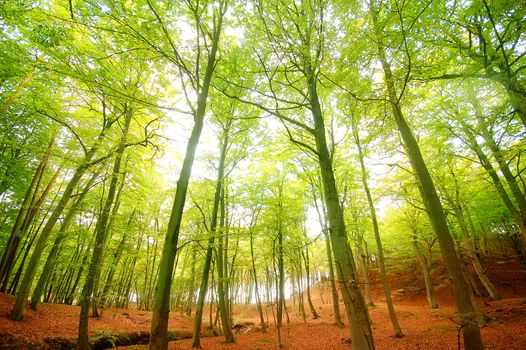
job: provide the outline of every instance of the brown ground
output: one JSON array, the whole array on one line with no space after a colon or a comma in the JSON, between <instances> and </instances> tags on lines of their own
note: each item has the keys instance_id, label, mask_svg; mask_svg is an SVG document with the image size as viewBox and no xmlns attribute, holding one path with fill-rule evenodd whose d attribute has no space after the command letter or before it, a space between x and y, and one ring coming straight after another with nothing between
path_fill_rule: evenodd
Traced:
<instances>
[{"instance_id":1,"label":"brown ground","mask_svg":"<svg viewBox=\"0 0 526 350\"><path fill-rule=\"evenodd\" d=\"M372 294L376 305L370 309L375 342L377 350L445 349L458 349L458 329L453 304L447 294L449 288L446 278L438 279L440 309L432 310L427 307L424 293L420 280L414 278L413 271L393 276L391 283L394 292L395 306L401 327L405 334L404 338L394 338L380 286L376 283ZM481 330L486 349L526 349L526 281L514 263L493 264L488 273L505 299L500 301L490 301L486 298L477 298L488 320ZM38 311L27 310L25 322L11 322L7 316L15 300L11 295L0 294L0 335L10 334L22 342L38 344L49 338L76 338L79 308L74 306L42 304ZM285 325L282 332L285 349L311 350L326 349L342 349L351 350L353 346L343 341L350 336L348 328L341 329L333 325L332 305L322 303L318 287L313 287L314 302L321 317L315 320L309 317L306 324L298 315L292 301L287 302L292 321ZM142 310L104 310L101 319L90 319L90 333L119 333L135 331L146 331L150 329L151 313ZM278 349L276 328L271 326L268 333L263 333L256 327L249 327L236 336L236 344L224 344L222 337L202 338L202 345L205 350ZM237 306L233 317L235 322L257 322L254 306ZM169 329L191 330L192 319L172 311ZM170 350L191 349L191 340L170 341ZM14 349L12 338L7 344L4 337L4 342L0 341L0 349ZM147 346L132 346L119 348L131 350L145 350ZM267 309L268 316L272 324L272 311ZM26 345L18 345L17 349L30 348ZM330 296L326 292L324 300ZM206 314L204 320L209 320Z\"/></svg>"}]
</instances>

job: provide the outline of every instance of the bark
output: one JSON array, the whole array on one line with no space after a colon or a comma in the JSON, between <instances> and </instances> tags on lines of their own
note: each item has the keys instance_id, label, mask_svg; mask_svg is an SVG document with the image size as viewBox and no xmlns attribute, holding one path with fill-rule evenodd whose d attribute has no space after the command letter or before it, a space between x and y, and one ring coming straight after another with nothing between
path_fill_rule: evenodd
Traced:
<instances>
[{"instance_id":1,"label":"bark","mask_svg":"<svg viewBox=\"0 0 526 350\"><path fill-rule=\"evenodd\" d=\"M471 87L469 90L469 95L476 114L478 125L484 139L492 152L493 155L498 164L501 171L512 193L515 198L522 216L526 216L526 198L520 189L516 179L503 155L501 150L489 130L486 122L484 118L482 108Z\"/></svg>"},{"instance_id":2,"label":"bark","mask_svg":"<svg viewBox=\"0 0 526 350\"><path fill-rule=\"evenodd\" d=\"M43 223L43 220L40 225L35 229L31 232L29 234L24 245L28 245L22 248L19 255L16 260L18 261L20 259L20 255L22 255L22 251L24 252L16 273L9 287L8 292L10 294L15 294L16 289L18 285L21 274L25 264L25 262L30 251L34 241Z\"/></svg>"},{"instance_id":3,"label":"bark","mask_svg":"<svg viewBox=\"0 0 526 350\"><path fill-rule=\"evenodd\" d=\"M108 224L112 207L116 196L123 154L125 150L128 133L133 114L131 107L125 105L125 120L119 145L115 153L115 160L113 166L107 197L102 211L97 221L95 229L95 241L92 255L86 280L81 293L80 302L81 309L80 314L77 348L80 350L90 350L90 346L88 336L88 317L90 305L92 302L92 295L96 295L95 287L100 277L100 271L103 260L103 255L108 233Z\"/></svg>"},{"instance_id":4,"label":"bark","mask_svg":"<svg viewBox=\"0 0 526 350\"><path fill-rule=\"evenodd\" d=\"M322 194L321 206L321 210L320 210L315 194L315 190L314 182L311 178L311 186L314 198L314 202L316 206L318 217L322 226L322 232L324 236L327 257L329 270L329 281L331 289L332 302L334 315L336 324L339 328L343 328L343 323L341 319L339 307L339 303L338 292L335 278L333 261L331 245L327 224L327 216L326 207Z\"/></svg>"},{"instance_id":5,"label":"bark","mask_svg":"<svg viewBox=\"0 0 526 350\"><path fill-rule=\"evenodd\" d=\"M301 260L299 260L297 266L296 271L297 269L296 275L297 273L296 280L297 285L298 305L298 309L304 323L307 323L306 318L307 318L305 309L304 300L304 291L305 289L303 285L303 277L302 275L303 271L302 267ZM293 277L292 275L291 282L293 282L294 278Z\"/></svg>"},{"instance_id":6,"label":"bark","mask_svg":"<svg viewBox=\"0 0 526 350\"><path fill-rule=\"evenodd\" d=\"M82 260L80 264L73 284L67 293L65 300L66 305L67 304L72 305L76 294L77 294L77 287L80 282L81 279L86 265L87 265L91 249L92 245L93 247L94 236L90 241L83 255Z\"/></svg>"},{"instance_id":7,"label":"bark","mask_svg":"<svg viewBox=\"0 0 526 350\"><path fill-rule=\"evenodd\" d=\"M502 84L508 94L511 103L515 111L519 117L524 127L526 128L526 91L518 85L520 84L516 83L510 84L505 84L507 83Z\"/></svg>"},{"instance_id":8,"label":"bark","mask_svg":"<svg viewBox=\"0 0 526 350\"><path fill-rule=\"evenodd\" d=\"M196 272L195 274L196 266L196 259L197 249L194 247L192 247L192 253L191 274L191 279L189 287L188 298L187 298L185 314L188 316L191 316L192 307L194 303L195 294L194 290L195 282L195 278Z\"/></svg>"},{"instance_id":9,"label":"bark","mask_svg":"<svg viewBox=\"0 0 526 350\"><path fill-rule=\"evenodd\" d=\"M459 312L465 348L469 350L484 349L481 337L477 311L474 305L474 301L471 289L462 271L461 263L456 253L443 208L417 142L403 114L397 94L391 69L388 61L381 31L377 18L377 13L374 5L374 1L370 1L370 12L376 39L378 56L383 68L389 101L391 103L393 116L403 141L405 149L417 178L421 195L432 225L439 242L442 254L453 288L453 294L458 312Z\"/></svg>"},{"instance_id":10,"label":"bark","mask_svg":"<svg viewBox=\"0 0 526 350\"><path fill-rule=\"evenodd\" d=\"M331 292L333 309L335 320L336 325L341 329L344 325L342 321L339 308L339 303L338 290L336 284L333 262L331 245L330 238L327 232L328 230L327 228L323 230L325 240L327 255L329 270L329 280L331 288Z\"/></svg>"}]
</instances>

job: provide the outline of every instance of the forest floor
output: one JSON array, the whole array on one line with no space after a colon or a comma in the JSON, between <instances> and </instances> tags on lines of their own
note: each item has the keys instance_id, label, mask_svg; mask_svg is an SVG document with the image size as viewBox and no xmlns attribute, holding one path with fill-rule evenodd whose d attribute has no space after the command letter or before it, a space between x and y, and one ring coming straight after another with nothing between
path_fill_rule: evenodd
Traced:
<instances>
[{"instance_id":1,"label":"forest floor","mask_svg":"<svg viewBox=\"0 0 526 350\"><path fill-rule=\"evenodd\" d=\"M422 281L414 277L416 270L392 275L391 282L397 315L405 336L401 338L394 337L385 302L378 281L373 284L373 300L376 305L370 308L370 312L376 349L404 350L423 349L459 349L459 326L452 300L448 295L449 285L446 277L442 275L436 281L440 309L431 309L427 306ZM526 278L515 263L494 263L487 272L505 299L491 302L488 297L476 298L487 319L481 330L486 349L526 349ZM66 349L65 342L73 343L76 338L80 308L76 306L45 304L40 305L38 311L27 309L24 322L15 322L8 319L8 314L14 303L14 296L0 293L0 349ZM350 333L348 327L340 328L333 324L332 305L328 302L330 294L319 285L312 288L314 302L320 317L314 320L309 313L306 322L299 315L292 299L287 302L291 323L285 322L282 332L283 348L302 350L313 349L352 349L352 345L347 342ZM234 322L242 326L235 335L236 344L225 344L222 336L202 338L202 347L206 350L278 349L277 330L272 324L272 311L269 307L266 312L271 324L267 333L262 333L258 325L257 314L253 305L241 305L234 308ZM91 339L125 333L150 331L151 313L146 311L106 309L99 319L90 318L89 323ZM190 335L193 318L182 315L179 311L170 313L169 329L182 333L183 338ZM169 342L169 350L191 349L191 338ZM145 344L117 348L123 350L147 350ZM209 316L205 314L203 318L206 324ZM344 307L339 305L343 316Z\"/></svg>"}]
</instances>

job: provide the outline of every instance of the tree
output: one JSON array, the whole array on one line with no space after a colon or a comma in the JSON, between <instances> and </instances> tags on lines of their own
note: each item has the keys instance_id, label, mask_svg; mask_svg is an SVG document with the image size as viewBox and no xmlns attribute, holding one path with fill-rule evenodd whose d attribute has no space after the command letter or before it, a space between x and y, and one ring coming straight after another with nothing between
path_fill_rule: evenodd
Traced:
<instances>
[{"instance_id":1,"label":"tree","mask_svg":"<svg viewBox=\"0 0 526 350\"><path fill-rule=\"evenodd\" d=\"M188 185L197 147L202 130L205 116L210 85L217 63L217 55L224 17L227 7L227 1L220 1L218 7L211 3L202 4L190 2L186 4L187 15L195 20L196 54L193 58L193 68L188 67L191 61L184 59L175 44L173 35L165 24L170 13L164 8L162 13L151 1L147 1L150 13L157 25L161 28L162 34L159 38L161 45L156 45L145 36L132 24L128 25L130 35L154 52L156 52L173 64L180 75L185 78L181 81L194 123L191 134L188 140L186 151L177 186L160 262L159 276L157 280L154 299L153 318L149 345L150 349L166 349L170 291L172 282L173 268L178 244L178 240ZM196 97L195 101L190 100L188 83ZM207 13L206 17L201 15Z\"/></svg>"},{"instance_id":2,"label":"tree","mask_svg":"<svg viewBox=\"0 0 526 350\"><path fill-rule=\"evenodd\" d=\"M368 205L372 223L377 248L378 260L380 267L380 272L390 318L394 329L395 337L399 338L404 336L397 319L392 299L391 292L388 281L385 266L384 255L381 240L376 211L367 178L367 172L364 161L364 151L362 147L362 143L360 139L356 117L351 116L351 124L354 141L358 151L358 158L360 165L363 188L366 195Z\"/></svg>"},{"instance_id":3,"label":"tree","mask_svg":"<svg viewBox=\"0 0 526 350\"><path fill-rule=\"evenodd\" d=\"M216 182L212 213L210 222L208 247L207 248L201 283L199 289L199 294L196 308L196 312L193 331L192 344L192 348L201 348L200 341L201 324L205 298L208 287L208 281L214 244L216 239L218 224L218 213L221 199L224 195L224 191L223 184L225 180L225 160L227 155L227 151L230 145L229 141L232 119L228 119L221 131L221 142L219 161L217 169L218 173ZM233 343L234 339L229 317L226 308L223 275L224 270L223 265L224 261L222 255L218 254L216 262L219 273L218 278L218 296L219 310L224 333L227 343ZM220 229L219 235L224 234Z\"/></svg>"},{"instance_id":4,"label":"tree","mask_svg":"<svg viewBox=\"0 0 526 350\"><path fill-rule=\"evenodd\" d=\"M291 141L314 156L318 160L323 186L324 198L326 203L330 233L336 268L341 283L344 301L350 325L352 340L356 347L363 349L374 349L368 312L357 282L357 274L352 253L348 246L346 230L343 213L338 196L332 163L332 159L327 142L325 122L318 90L318 84L322 68L321 60L322 54L326 48L323 15L323 11L330 11L323 3L313 2L308 4L282 3L255 3L260 23L261 31L268 41L257 53L257 60L264 70L264 77L270 94L260 93L264 102L244 101L253 104L278 118L283 124ZM290 112L301 112L304 107L309 114L302 114L303 120L291 116ZM291 94L296 94L298 100L294 100ZM298 132L294 137L291 128ZM273 61L279 64L273 66Z\"/></svg>"},{"instance_id":5,"label":"tree","mask_svg":"<svg viewBox=\"0 0 526 350\"><path fill-rule=\"evenodd\" d=\"M470 288L462 271L461 264L456 253L443 208L417 142L409 125L402 112L401 101L405 88L405 84L399 94L396 90L395 81L387 55L381 28L378 19L378 11L374 1L370 1L370 14L377 46L378 56L383 69L388 98L392 108L392 113L405 147L408 156L419 183L419 189L430 219L439 242L446 267L453 284L453 293L457 308L460 314L463 328L464 342L467 349L482 349L483 345L477 318L477 312L474 307L474 303ZM399 12L401 21L403 21L403 15ZM410 57L410 51L405 53ZM403 37L404 43L407 38Z\"/></svg>"},{"instance_id":6,"label":"tree","mask_svg":"<svg viewBox=\"0 0 526 350\"><path fill-rule=\"evenodd\" d=\"M110 218L110 214L116 196L122 161L124 151L125 151L130 124L133 116L133 107L126 104L123 107L123 112L125 119L122 129L122 136L117 148L106 199L103 209L99 216L95 230L95 244L90 263L87 277L82 290L80 302L81 308L77 346L80 349L90 349L88 338L88 315L95 284L99 278L103 252L108 232L108 222Z\"/></svg>"}]
</instances>

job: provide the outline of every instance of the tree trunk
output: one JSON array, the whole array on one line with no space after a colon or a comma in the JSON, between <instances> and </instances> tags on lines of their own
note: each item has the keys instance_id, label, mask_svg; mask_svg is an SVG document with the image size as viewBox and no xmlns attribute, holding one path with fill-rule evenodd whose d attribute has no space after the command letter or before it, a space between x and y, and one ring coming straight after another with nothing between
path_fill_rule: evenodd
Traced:
<instances>
[{"instance_id":1,"label":"tree trunk","mask_svg":"<svg viewBox=\"0 0 526 350\"><path fill-rule=\"evenodd\" d=\"M297 284L298 304L298 308L300 316L301 316L304 323L307 323L306 318L307 318L305 309L304 300L304 291L305 289L303 285L303 275L302 277L303 272L301 260L299 260L297 266L297 274L296 278ZM293 279L293 276L291 276L291 283Z\"/></svg>"},{"instance_id":2,"label":"tree trunk","mask_svg":"<svg viewBox=\"0 0 526 350\"><path fill-rule=\"evenodd\" d=\"M283 347L282 337L281 333L283 313L285 300L284 281L285 281L284 270L283 242L283 233L281 225L281 214L282 208L281 204L282 190L282 183L280 183L279 194L280 195L279 202L277 230L277 241L278 245L277 250L278 278L276 287L277 305L277 317L278 339L279 348Z\"/></svg>"},{"instance_id":3,"label":"tree trunk","mask_svg":"<svg viewBox=\"0 0 526 350\"><path fill-rule=\"evenodd\" d=\"M63 239L67 236L68 230L71 223L77 212L80 205L89 191L98 175L98 172L94 172L81 193L69 210L62 223L61 226L46 260L45 264L36 286L32 294L31 301L31 307L33 310L37 310L37 306L41 299L44 287L54 268L58 256L58 252Z\"/></svg>"},{"instance_id":4,"label":"tree trunk","mask_svg":"<svg viewBox=\"0 0 526 350\"><path fill-rule=\"evenodd\" d=\"M342 210L339 199L334 176L332 163L326 141L324 120L316 88L316 79L308 62L306 68L306 74L308 78L308 88L312 114L315 127L313 131L315 139L317 155L322 179L324 196L327 209L330 235L335 261L336 269L342 289L343 298L350 325L353 346L361 350L375 349L374 345L369 314L362 294L358 284L358 277L352 253L347 242L347 234Z\"/></svg>"},{"instance_id":5,"label":"tree trunk","mask_svg":"<svg viewBox=\"0 0 526 350\"><path fill-rule=\"evenodd\" d=\"M498 145L489 131L483 116L482 111L477 99L474 96L473 101L479 127L485 140L498 164L501 171L518 205L522 217L526 218L526 198L520 189L516 178L513 174Z\"/></svg>"},{"instance_id":6,"label":"tree trunk","mask_svg":"<svg viewBox=\"0 0 526 350\"><path fill-rule=\"evenodd\" d=\"M73 304L74 299L77 292L77 287L82 277L84 270L85 267L88 262L89 257L91 248L93 245L93 238L92 238L87 247L82 258L82 260L78 270L73 284L67 293L65 300L65 303L71 305Z\"/></svg>"},{"instance_id":7,"label":"tree trunk","mask_svg":"<svg viewBox=\"0 0 526 350\"><path fill-rule=\"evenodd\" d=\"M90 350L90 346L88 336L88 317L90 305L92 301L92 295L96 294L95 286L100 278L100 272L103 260L103 255L108 233L108 222L110 218L110 214L117 191L117 187L119 178L123 154L125 150L128 133L133 114L132 108L126 105L124 108L125 120L119 145L115 153L115 159L112 171L107 197L102 211L97 221L95 229L95 241L92 255L86 280L81 293L80 302L81 310L80 315L77 345L77 349L82 350Z\"/></svg>"},{"instance_id":8,"label":"tree trunk","mask_svg":"<svg viewBox=\"0 0 526 350\"><path fill-rule=\"evenodd\" d=\"M107 130L113 124L105 124L97 139L92 147L86 154L81 164L76 170L65 189L60 200L57 204L42 231L39 236L24 275L21 286L16 299L15 304L10 314L11 320L21 321L23 318L23 312L28 299L39 262L50 235L71 197L72 193L84 174L90 166L90 162L95 155L101 143L105 137Z\"/></svg>"},{"instance_id":9,"label":"tree trunk","mask_svg":"<svg viewBox=\"0 0 526 350\"><path fill-rule=\"evenodd\" d=\"M229 142L228 137L229 128L231 121L230 119L227 125L228 125L224 132L225 132L219 167L218 182L218 186L215 190L219 189L220 193L220 199L221 215L218 235L217 262L218 282L217 280L218 303L223 331L226 343L234 343L234 339L230 317L230 310L228 300L228 286L226 282L228 278L227 259L227 244L223 245L223 242L229 238L222 236L226 235L225 218L225 206L224 199L225 195L224 178L224 170L226 154Z\"/></svg>"},{"instance_id":10,"label":"tree trunk","mask_svg":"<svg viewBox=\"0 0 526 350\"><path fill-rule=\"evenodd\" d=\"M320 318L314 307L311 296L310 277L310 267L309 254L308 245L306 245L305 248L305 253L303 254L303 250L301 254L305 256L304 257L306 274L307 292L307 299L309 306L311 312L313 316L313 320L314 319ZM304 232L304 237L307 238L306 231L305 229Z\"/></svg>"},{"instance_id":11,"label":"tree trunk","mask_svg":"<svg viewBox=\"0 0 526 350\"><path fill-rule=\"evenodd\" d=\"M320 205L318 205L318 201L316 197L316 187L313 177L309 176L309 179L311 186L314 203L316 208L319 220L321 224L326 246L326 251L329 269L329 280L331 288L333 310L336 324L340 329L344 326L340 316L338 292L334 270L334 267L332 253L331 242L329 234L327 206L324 196L323 187L323 180L321 179L321 175L318 175L318 182L321 187L319 190L321 199Z\"/></svg>"},{"instance_id":12,"label":"tree trunk","mask_svg":"<svg viewBox=\"0 0 526 350\"><path fill-rule=\"evenodd\" d=\"M250 248L252 268L252 273L254 282L256 303L257 310L260 320L261 329L263 333L266 333L267 327L264 319L262 305L259 292L259 287L258 283L256 266L255 262L254 253L254 234L252 228L255 224L255 218L257 214L252 214L254 215L249 232L250 236Z\"/></svg>"},{"instance_id":13,"label":"tree trunk","mask_svg":"<svg viewBox=\"0 0 526 350\"><path fill-rule=\"evenodd\" d=\"M369 270L367 262L367 257L365 253L362 245L365 241L363 237L363 231L362 233L359 227L355 233L356 239L357 266L358 265L364 287L364 296L367 306L374 306L371 293L371 284L369 274ZM358 219L356 215L355 219Z\"/></svg>"},{"instance_id":14,"label":"tree trunk","mask_svg":"<svg viewBox=\"0 0 526 350\"><path fill-rule=\"evenodd\" d=\"M396 316L396 312L395 312L390 288L385 267L385 264L381 239L377 219L376 212L368 184L367 179L367 173L364 161L364 156L357 128L356 121L352 119L352 129L355 142L357 147L361 170L361 177L369 208L377 248L379 267L380 265L380 273L387 305L391 322L394 329L394 336L399 338L404 336Z\"/></svg>"},{"instance_id":15,"label":"tree trunk","mask_svg":"<svg viewBox=\"0 0 526 350\"><path fill-rule=\"evenodd\" d=\"M208 286L208 281L210 269L212 258L214 239L214 235L210 233L209 243L207 248L201 281L199 289L198 299L196 305L194 320L193 332L192 341L192 348L199 349L201 348L200 338L202 321L202 317L204 309L204 304Z\"/></svg>"},{"instance_id":16,"label":"tree trunk","mask_svg":"<svg viewBox=\"0 0 526 350\"><path fill-rule=\"evenodd\" d=\"M381 30L377 20L377 16L374 1L370 1L370 12L375 33L378 55L383 68L388 95L392 108L393 115L403 141L405 149L419 184L419 189L433 228L440 244L441 250L448 274L452 281L454 299L461 318L461 323L465 347L469 350L476 350L483 349L483 345L478 322L477 311L474 306L474 301L471 289L462 272L461 263L456 253L443 208L417 142L402 112L394 84L394 80L384 47Z\"/></svg>"},{"instance_id":17,"label":"tree trunk","mask_svg":"<svg viewBox=\"0 0 526 350\"><path fill-rule=\"evenodd\" d=\"M102 301L101 305L104 307L108 307L111 303L111 299L109 297L110 291L113 287L113 281L116 270L121 258L123 252L124 252L127 241L129 231L131 224L136 212L135 208L132 213L128 219L127 225L123 233L123 235L115 252L113 258L103 290L102 295ZM123 185L125 180L123 179Z\"/></svg>"},{"instance_id":18,"label":"tree trunk","mask_svg":"<svg viewBox=\"0 0 526 350\"><path fill-rule=\"evenodd\" d=\"M336 284L332 255L331 243L329 236L327 232L329 228L325 228L323 231L325 240L327 256L329 269L329 280L331 288L332 301L335 320L336 325L341 329L344 325L342 321L339 308L339 303L338 290Z\"/></svg>"},{"instance_id":19,"label":"tree trunk","mask_svg":"<svg viewBox=\"0 0 526 350\"><path fill-rule=\"evenodd\" d=\"M225 164L226 153L229 145L228 130L228 126L223 136L223 140L220 152L220 157L218 167L218 173L216 183L212 213L210 227L210 235L203 272L196 309L196 313L193 332L192 345L193 348L201 348L200 339L201 328L204 303L208 286L208 279L214 243L217 232L217 222L221 198L224 193L223 188ZM218 273L218 300L222 326L227 343L233 343L234 339L226 308L224 291L222 281L224 269L223 264L223 259L222 255L218 254L218 258L216 262ZM219 230L219 234L222 234L222 230ZM218 236L218 240L222 239Z\"/></svg>"},{"instance_id":20,"label":"tree trunk","mask_svg":"<svg viewBox=\"0 0 526 350\"><path fill-rule=\"evenodd\" d=\"M413 229L413 238L412 243L416 254L417 260L422 270L425 285L426 289L426 295L430 308L434 309L439 307L434 291L434 286L431 275L430 267L430 263L420 250L417 238L416 230Z\"/></svg>"},{"instance_id":21,"label":"tree trunk","mask_svg":"<svg viewBox=\"0 0 526 350\"><path fill-rule=\"evenodd\" d=\"M224 13L220 11L211 41L211 45L207 62L205 75L202 81L201 89L198 93L197 106L194 117L194 125L188 142L182 167L178 182L174 201L171 213L162 253L159 269L159 275L155 291L151 330L149 345L149 350L166 350L168 345L167 332L169 313L169 306L170 292L172 281L173 267L178 244L178 239L188 185L196 150L200 137L203 126L206 109L209 90L212 77L216 64L216 57L222 25L222 20Z\"/></svg>"},{"instance_id":22,"label":"tree trunk","mask_svg":"<svg viewBox=\"0 0 526 350\"><path fill-rule=\"evenodd\" d=\"M191 278L186 306L185 314L188 316L191 316L192 307L194 303L195 293L194 289L195 283L196 259L197 249L196 247L192 247L192 253Z\"/></svg>"},{"instance_id":23,"label":"tree trunk","mask_svg":"<svg viewBox=\"0 0 526 350\"><path fill-rule=\"evenodd\" d=\"M476 253L475 244L474 246L473 240L466 224L463 211L458 201L459 194L458 193L458 187L457 190L456 200L453 204L454 211L457 218L463 235L466 241L467 245L467 254L472 263L476 273L485 288L493 300L501 300L502 298L499 294L495 287L491 282L487 276L483 267Z\"/></svg>"},{"instance_id":24,"label":"tree trunk","mask_svg":"<svg viewBox=\"0 0 526 350\"><path fill-rule=\"evenodd\" d=\"M49 152L54 142L54 136L48 146L43 158L37 167L23 200L2 257L0 265L0 281L2 281L1 292L5 292L6 291L9 278L15 263L15 259L19 244L24 234L23 227L29 225L26 222L28 218L28 212L31 207L40 183L43 177L49 158Z\"/></svg>"},{"instance_id":25,"label":"tree trunk","mask_svg":"<svg viewBox=\"0 0 526 350\"><path fill-rule=\"evenodd\" d=\"M491 178L494 185L501 199L519 227L523 240L526 240L526 217L516 208L496 171L491 162L483 151L471 129L462 119L458 119L467 138L467 143L477 156L481 164Z\"/></svg>"}]
</instances>

